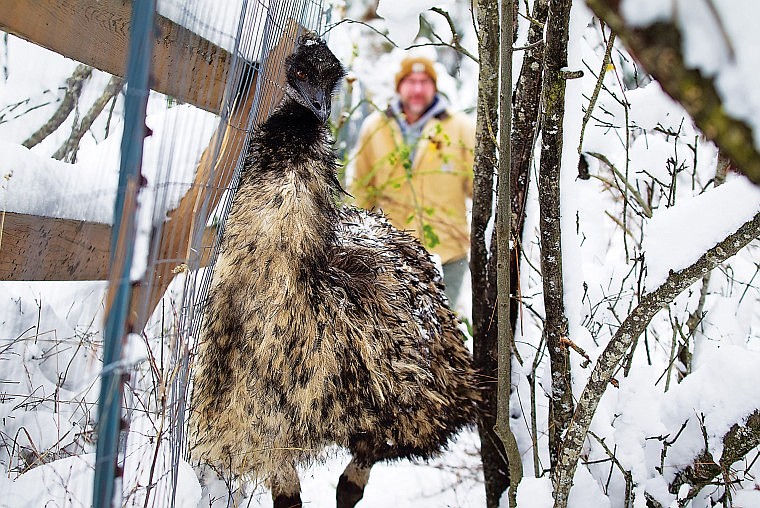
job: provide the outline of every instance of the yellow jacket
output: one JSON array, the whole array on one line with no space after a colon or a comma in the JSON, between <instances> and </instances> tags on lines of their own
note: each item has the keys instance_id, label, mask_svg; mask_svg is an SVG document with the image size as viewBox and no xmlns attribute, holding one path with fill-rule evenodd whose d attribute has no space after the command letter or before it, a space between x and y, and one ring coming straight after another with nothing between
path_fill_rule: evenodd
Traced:
<instances>
[{"instance_id":1,"label":"yellow jacket","mask_svg":"<svg viewBox=\"0 0 760 508\"><path fill-rule=\"evenodd\" d=\"M417 237L429 251L440 255L442 263L463 259L469 250L469 222L466 209L466 200L472 196L472 175L475 134L474 122L464 114L446 111L427 121L416 147L405 146L400 128L390 108L384 112L373 112L364 122L360 131L353 163L354 172L351 189L357 205L369 209L381 209L396 228L409 231ZM414 151L414 161L409 160Z\"/></svg>"}]
</instances>

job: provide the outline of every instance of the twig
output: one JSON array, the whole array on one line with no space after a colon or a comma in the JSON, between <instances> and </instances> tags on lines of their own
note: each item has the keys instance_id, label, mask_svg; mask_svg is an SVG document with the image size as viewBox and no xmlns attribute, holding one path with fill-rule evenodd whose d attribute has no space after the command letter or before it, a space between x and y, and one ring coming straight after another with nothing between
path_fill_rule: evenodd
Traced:
<instances>
[{"instance_id":1,"label":"twig","mask_svg":"<svg viewBox=\"0 0 760 508\"><path fill-rule=\"evenodd\" d=\"M575 351L585 359L585 360L581 365L582 368L586 368L591 363L591 359L587 354L584 349L577 345L577 344L567 337L561 337L560 342L561 344L569 347Z\"/></svg>"},{"instance_id":2,"label":"twig","mask_svg":"<svg viewBox=\"0 0 760 508\"><path fill-rule=\"evenodd\" d=\"M713 140L723 152L736 163L736 168L756 183L760 183L760 154L753 141L753 128L742 120L729 115L716 88L718 76L704 76L699 69L687 67L682 50L683 39L680 27L673 21L656 23L643 27L634 27L627 24L620 11L621 2L609 0L587 0L587 4L597 16L605 21L632 52L645 70L659 82L665 92L681 104L707 138Z\"/></svg>"},{"instance_id":3,"label":"twig","mask_svg":"<svg viewBox=\"0 0 760 508\"><path fill-rule=\"evenodd\" d=\"M664 391L666 392L669 390L671 377L672 369L677 359L676 353L677 349L678 332L677 330L680 325L676 317L673 323L672 316L672 312L668 309L669 316L671 319L672 334L671 341L670 358L668 366L666 370L666 377Z\"/></svg>"},{"instance_id":4,"label":"twig","mask_svg":"<svg viewBox=\"0 0 760 508\"><path fill-rule=\"evenodd\" d=\"M556 475L555 506L562 507L566 505L581 449L597 407L619 363L633 342L646 328L651 320L661 309L702 276L736 253L760 234L760 214L757 214L733 233L710 249L691 265L679 271L671 271L665 282L655 290L643 296L640 302L623 322L598 359L578 402L567 432Z\"/></svg>"},{"instance_id":5,"label":"twig","mask_svg":"<svg viewBox=\"0 0 760 508\"><path fill-rule=\"evenodd\" d=\"M633 234L624 223L623 221L608 211L605 210L605 215L607 215L615 224L619 226L624 233L628 235L633 239L635 239Z\"/></svg>"},{"instance_id":6,"label":"twig","mask_svg":"<svg viewBox=\"0 0 760 508\"><path fill-rule=\"evenodd\" d=\"M75 69L70 77L66 81L67 88L63 99L59 107L50 119L27 139L21 144L27 148L31 148L37 145L56 130L66 119L74 108L81 93L83 82L91 76L93 68L80 63Z\"/></svg>"},{"instance_id":7,"label":"twig","mask_svg":"<svg viewBox=\"0 0 760 508\"><path fill-rule=\"evenodd\" d=\"M398 48L399 46L393 40L389 38L387 34L383 33L373 26L363 21L345 18L331 25L324 31L322 35L324 35L343 23L356 24L362 25L372 30L385 39L394 47Z\"/></svg>"},{"instance_id":8,"label":"twig","mask_svg":"<svg viewBox=\"0 0 760 508\"><path fill-rule=\"evenodd\" d=\"M460 44L461 37L455 27L453 20L448 12L438 7L432 7L430 10L443 16L448 23L452 34L452 43L446 45L453 48L477 63L479 62L478 57L472 54Z\"/></svg>"},{"instance_id":9,"label":"twig","mask_svg":"<svg viewBox=\"0 0 760 508\"><path fill-rule=\"evenodd\" d=\"M633 489L633 481L631 472L629 470L625 470L613 452L609 448L604 441L593 432L589 430L589 435L595 438L598 443L599 443L615 466L617 466L624 478L626 483L625 500L624 508L628 508L631 505Z\"/></svg>"},{"instance_id":10,"label":"twig","mask_svg":"<svg viewBox=\"0 0 760 508\"><path fill-rule=\"evenodd\" d=\"M734 62L736 58L736 53L724 23L719 14L713 0L705 0L706 4L713 15L724 42L728 51L728 57L729 61Z\"/></svg>"},{"instance_id":11,"label":"twig","mask_svg":"<svg viewBox=\"0 0 760 508\"><path fill-rule=\"evenodd\" d=\"M528 377L530 390L531 408L531 431L532 447L534 470L534 475L537 479L541 474L540 464L540 457L538 449L537 411L536 400L536 373L545 352L545 344L543 334L542 335L532 365L531 371Z\"/></svg>"},{"instance_id":12,"label":"twig","mask_svg":"<svg viewBox=\"0 0 760 508\"><path fill-rule=\"evenodd\" d=\"M57 160L62 160L66 157L69 162L75 162L80 140L89 129L108 103L111 100L120 92L124 84L124 80L116 76L112 76L102 94L92 105L86 114L78 125L75 124L69 137L58 149L51 157Z\"/></svg>"},{"instance_id":13,"label":"twig","mask_svg":"<svg viewBox=\"0 0 760 508\"><path fill-rule=\"evenodd\" d=\"M581 154L585 130L594 108L598 99L599 94L602 88L603 82L607 69L611 62L611 52L613 48L615 39L616 37L614 33L611 33L607 43L601 69L600 70L594 90L590 99L583 118L582 123L578 147L578 153Z\"/></svg>"},{"instance_id":14,"label":"twig","mask_svg":"<svg viewBox=\"0 0 760 508\"><path fill-rule=\"evenodd\" d=\"M586 152L591 156L599 160L612 170L616 177L620 179L631 193L636 201L642 209L647 218L652 218L652 212L651 208L641 195L632 185L629 181L615 166L605 155L597 152Z\"/></svg>"}]
</instances>

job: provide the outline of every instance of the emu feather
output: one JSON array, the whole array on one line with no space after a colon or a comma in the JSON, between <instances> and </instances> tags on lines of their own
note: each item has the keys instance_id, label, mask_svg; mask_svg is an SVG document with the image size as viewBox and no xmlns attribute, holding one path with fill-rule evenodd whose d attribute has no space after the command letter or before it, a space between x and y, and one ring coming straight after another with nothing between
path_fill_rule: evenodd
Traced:
<instances>
[{"instance_id":1,"label":"emu feather","mask_svg":"<svg viewBox=\"0 0 760 508\"><path fill-rule=\"evenodd\" d=\"M439 275L427 252L410 236L393 228L381 215L337 204L342 190L335 176L338 164L327 124L331 97L345 70L320 38L308 33L286 62L287 87L282 104L253 135L227 223L207 307L195 369L191 424L192 456L233 474L264 479L271 489L276 506L300 506L300 487L295 465L313 460L325 447L335 443L350 450L354 458L338 483L338 506L353 506L361 497L373 463L402 458L427 458L439 452L459 429L475 420L479 394L474 370L455 316L448 308Z\"/></svg>"}]
</instances>

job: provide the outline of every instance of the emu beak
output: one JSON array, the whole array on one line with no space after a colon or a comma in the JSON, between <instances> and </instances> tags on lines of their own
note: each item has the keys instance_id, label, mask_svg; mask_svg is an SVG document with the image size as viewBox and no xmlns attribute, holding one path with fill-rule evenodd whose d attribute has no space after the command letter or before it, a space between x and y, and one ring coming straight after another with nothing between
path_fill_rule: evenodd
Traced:
<instances>
[{"instance_id":1,"label":"emu beak","mask_svg":"<svg viewBox=\"0 0 760 508\"><path fill-rule=\"evenodd\" d=\"M305 97L309 102L310 108L321 122L324 123L328 120L330 113L330 97L326 96L323 90L318 89L309 97Z\"/></svg>"},{"instance_id":2,"label":"emu beak","mask_svg":"<svg viewBox=\"0 0 760 508\"><path fill-rule=\"evenodd\" d=\"M299 92L306 103L321 123L325 123L329 117L331 109L331 97L322 89L305 82L300 82L297 88Z\"/></svg>"}]
</instances>

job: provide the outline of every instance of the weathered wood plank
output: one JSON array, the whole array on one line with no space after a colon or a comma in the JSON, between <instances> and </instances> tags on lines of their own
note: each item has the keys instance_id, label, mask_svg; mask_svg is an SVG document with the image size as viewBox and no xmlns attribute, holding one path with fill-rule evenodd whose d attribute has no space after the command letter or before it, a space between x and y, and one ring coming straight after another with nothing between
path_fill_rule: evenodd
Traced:
<instances>
[{"instance_id":1,"label":"weathered wood plank","mask_svg":"<svg viewBox=\"0 0 760 508\"><path fill-rule=\"evenodd\" d=\"M155 255L156 263L145 279L133 292L130 318L134 329L142 329L176 273L176 268L184 263L192 269L198 266L198 256L210 254L210 248L204 248L202 252L193 251L192 233L198 228L198 224L206 224L210 215L219 202L225 189L229 187L238 159L244 148L250 116L254 114L253 125L262 123L275 105L279 103L282 95L282 86L275 86L269 94L262 98L253 111L255 87L249 87L245 96L241 97L240 104L227 121L219 126L201 157L192 186L181 200L177 208L169 213L161 235L161 241ZM282 60L293 51L298 36L303 29L291 19L286 25L283 34L276 45L264 60L263 73L279 85L285 82Z\"/></svg>"},{"instance_id":2,"label":"weathered wood plank","mask_svg":"<svg viewBox=\"0 0 760 508\"><path fill-rule=\"evenodd\" d=\"M292 50L299 33L304 29L292 20L286 24L285 32L264 62L263 69L273 83L253 111L256 73L227 121L221 124L200 160L193 185L159 231L160 241L152 246L151 259L157 259L133 293L129 320L134 329L141 329L180 267L186 264L192 269L207 264L215 242L216 228L204 228L201 249L194 250L193 232L203 227L229 185L239 156L243 150L250 116L254 115L254 125L263 122L270 110L280 101L284 79L282 61ZM12 0L0 12L0 28L72 58L114 74L123 73L131 7L129 3L116 0L51 0L29 3ZM13 242L0 244L0 280L102 280L108 277L111 226L50 218L26 216L23 221L15 214L9 214L13 218L5 223L4 233ZM161 35L157 40L153 61L154 89L211 111L219 110L230 60L227 53L162 17L159 21ZM50 262L39 262L57 248L57 255L50 256ZM92 264L83 270L81 258ZM57 235L64 239L59 242L50 239ZM199 71L195 62L205 66ZM203 87L192 91L190 86Z\"/></svg>"},{"instance_id":3,"label":"weathered wood plank","mask_svg":"<svg viewBox=\"0 0 760 508\"><path fill-rule=\"evenodd\" d=\"M100 280L106 278L108 270L108 258L111 229L109 225L82 221L26 215L7 212L0 215L2 226L2 237L0 245L0 280Z\"/></svg>"},{"instance_id":4,"label":"weathered wood plank","mask_svg":"<svg viewBox=\"0 0 760 508\"><path fill-rule=\"evenodd\" d=\"M112 230L111 225L78 220L46 217L9 212L0 212L0 280L15 281L27 280L70 281L105 280L108 276L110 244ZM198 262L200 266L207 266L217 233L216 227L209 227L204 230Z\"/></svg>"},{"instance_id":5,"label":"weathered wood plank","mask_svg":"<svg viewBox=\"0 0 760 508\"><path fill-rule=\"evenodd\" d=\"M125 72L132 7L132 2L120 0L5 0L0 7L0 29L65 56L109 73L123 77ZM157 15L157 27L152 62L152 89L211 112L219 113L232 58L229 52L168 19Z\"/></svg>"}]
</instances>

